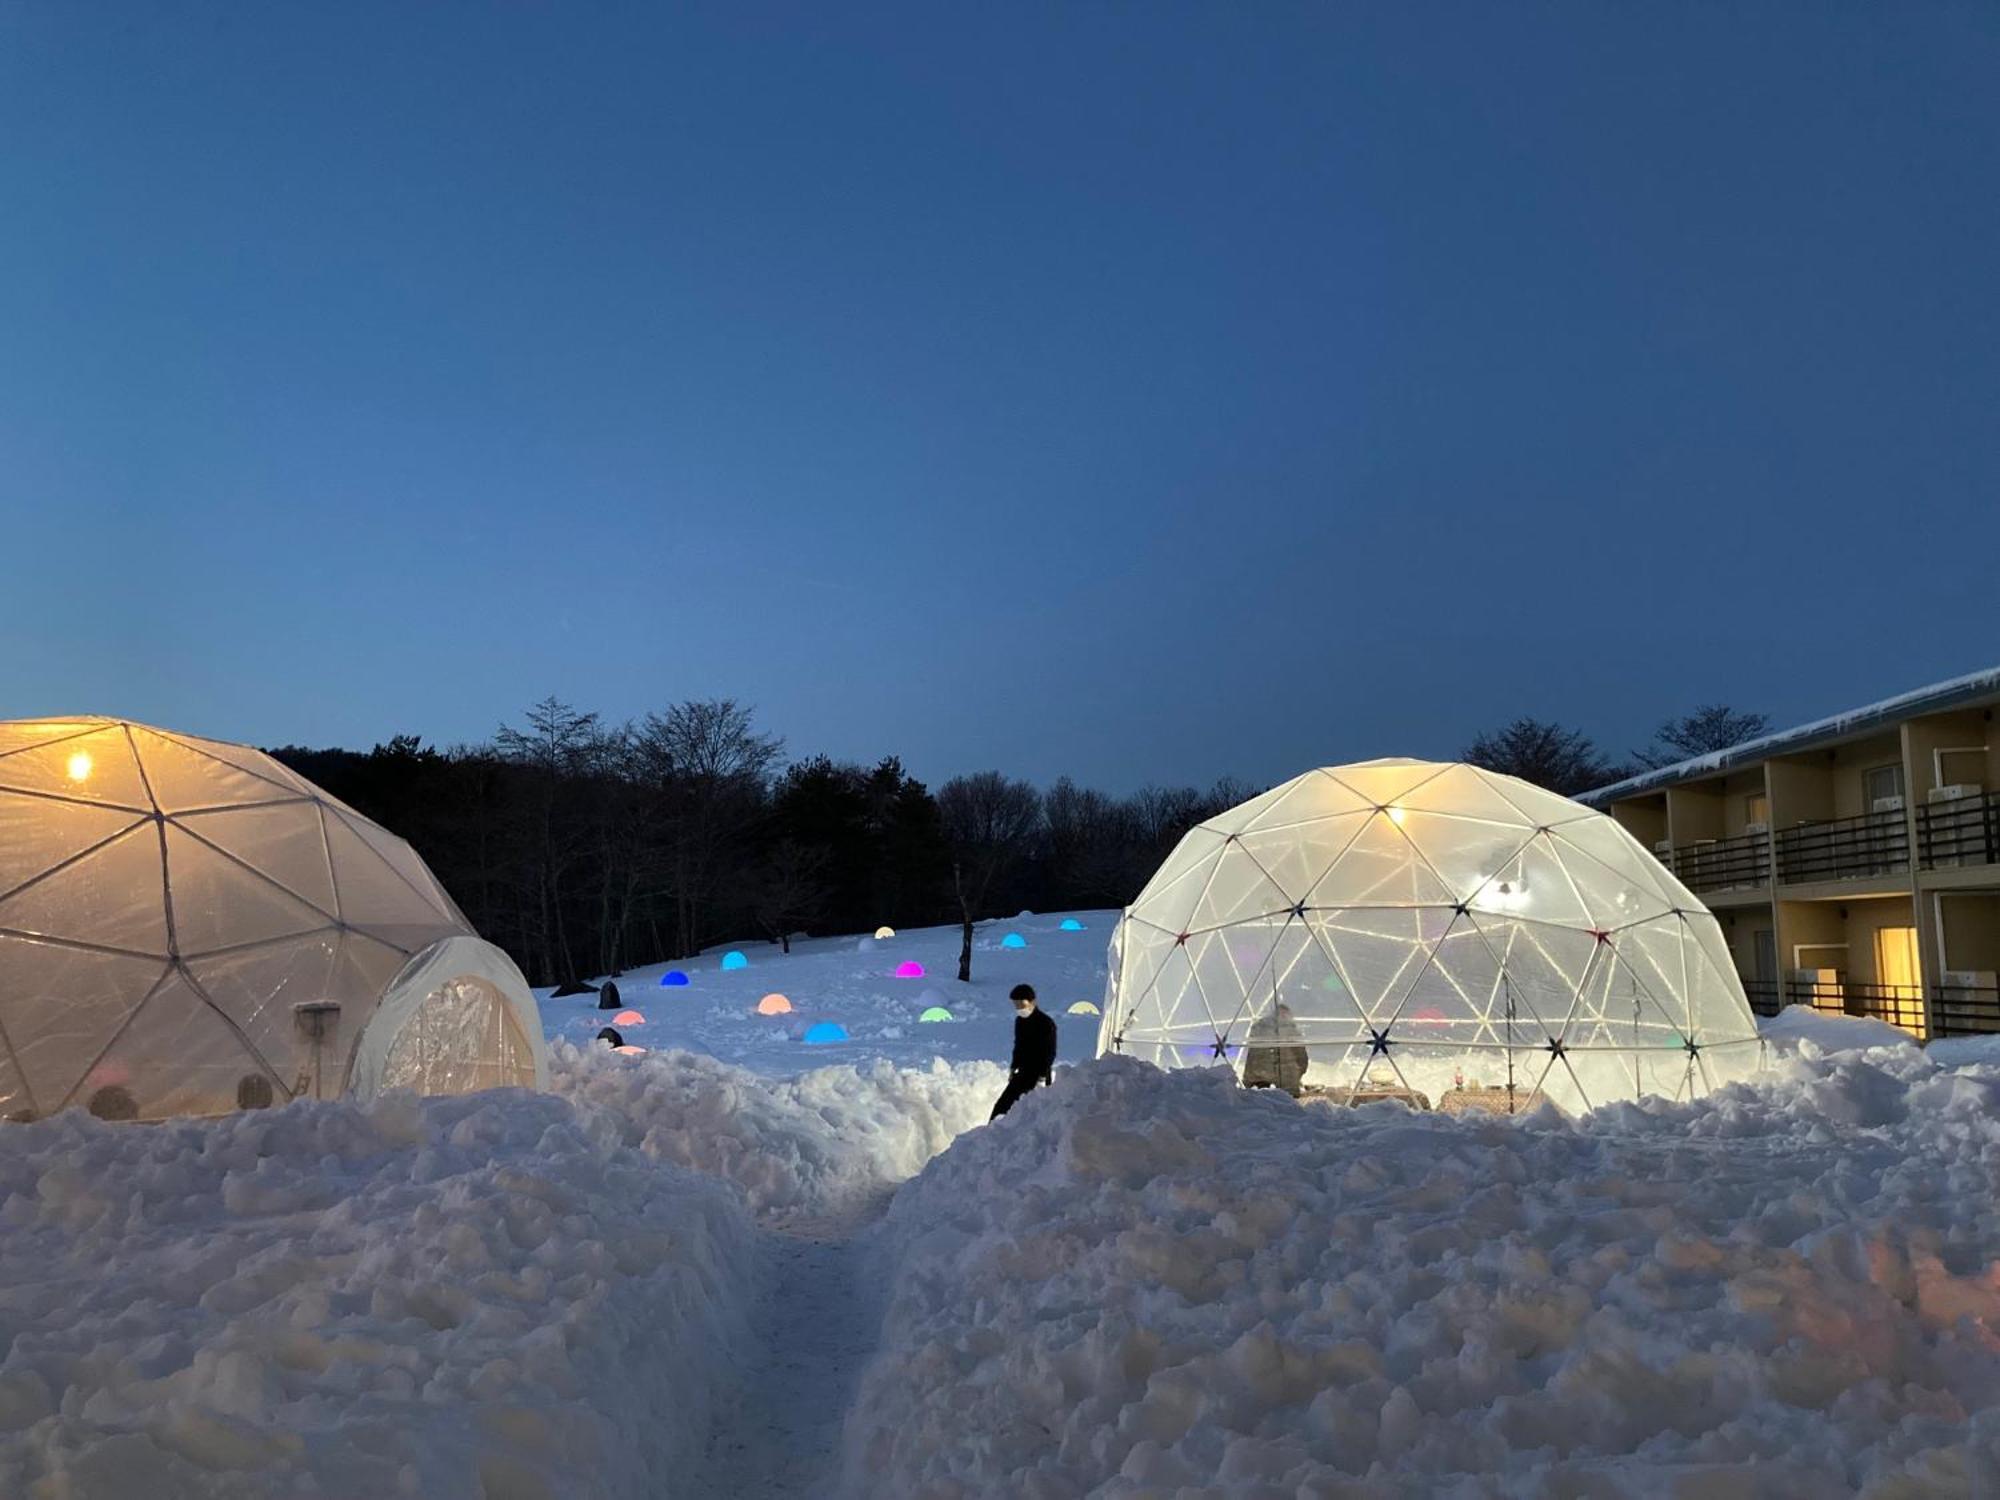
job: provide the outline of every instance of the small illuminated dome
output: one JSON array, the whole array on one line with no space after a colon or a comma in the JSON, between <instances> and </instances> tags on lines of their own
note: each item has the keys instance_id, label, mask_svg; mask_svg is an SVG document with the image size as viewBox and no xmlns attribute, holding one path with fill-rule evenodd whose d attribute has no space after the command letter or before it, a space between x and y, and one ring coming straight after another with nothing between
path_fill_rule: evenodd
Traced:
<instances>
[{"instance_id":1,"label":"small illuminated dome","mask_svg":"<svg viewBox=\"0 0 2000 1500\"><path fill-rule=\"evenodd\" d=\"M849 1041L847 1030L837 1022L818 1022L808 1027L802 1039L808 1045L823 1045Z\"/></svg>"},{"instance_id":2,"label":"small illuminated dome","mask_svg":"<svg viewBox=\"0 0 2000 1500\"><path fill-rule=\"evenodd\" d=\"M1067 1010L1067 1014L1083 1016L1095 1016L1101 1014L1099 1007L1091 1002L1080 1000L1070 1005Z\"/></svg>"},{"instance_id":3,"label":"small illuminated dome","mask_svg":"<svg viewBox=\"0 0 2000 1500\"><path fill-rule=\"evenodd\" d=\"M623 1010L613 1017L613 1024L619 1026L635 1026L645 1024L645 1019L642 1014L634 1010Z\"/></svg>"},{"instance_id":4,"label":"small illuminated dome","mask_svg":"<svg viewBox=\"0 0 2000 1500\"><path fill-rule=\"evenodd\" d=\"M925 1023L946 1022L954 1019L951 1012L943 1006L932 1006L925 1009L919 1016L919 1021Z\"/></svg>"},{"instance_id":5,"label":"small illuminated dome","mask_svg":"<svg viewBox=\"0 0 2000 1500\"><path fill-rule=\"evenodd\" d=\"M885 925L877 928L873 935L876 940L886 940L894 938L896 934L895 929Z\"/></svg>"},{"instance_id":6,"label":"small illuminated dome","mask_svg":"<svg viewBox=\"0 0 2000 1500\"><path fill-rule=\"evenodd\" d=\"M1002 940L1001 945L1002 949L1025 949L1028 945L1026 939L1017 932L1008 932Z\"/></svg>"},{"instance_id":7,"label":"small illuminated dome","mask_svg":"<svg viewBox=\"0 0 2000 1500\"><path fill-rule=\"evenodd\" d=\"M660 982L661 987L684 987L690 984L689 976L684 972L673 968L662 975Z\"/></svg>"},{"instance_id":8,"label":"small illuminated dome","mask_svg":"<svg viewBox=\"0 0 2000 1500\"><path fill-rule=\"evenodd\" d=\"M1063 918L1058 929L1065 932L1076 932L1085 930L1085 924L1073 917Z\"/></svg>"},{"instance_id":9,"label":"small illuminated dome","mask_svg":"<svg viewBox=\"0 0 2000 1500\"><path fill-rule=\"evenodd\" d=\"M1123 916L1114 938L1098 1051L1131 1054L1165 1066L1234 1064L1246 1079L1271 1082L1291 1067L1282 1054L1304 1051L1304 1087L1338 1097L1386 1093L1446 1108L1451 1092L1480 1107L1526 1108L1543 1099L1574 1112L1647 1094L1686 1099L1754 1072L1762 1051L1756 1025L1715 917L1614 819L1517 779L1460 764L1387 760L1309 772L1191 829Z\"/></svg>"},{"instance_id":10,"label":"small illuminated dome","mask_svg":"<svg viewBox=\"0 0 2000 1500\"><path fill-rule=\"evenodd\" d=\"M300 1097L369 1097L394 1086L437 1095L505 1085L543 1087L547 1076L542 1027L533 995L507 955L481 939L409 845L259 750L109 718L0 722L0 1059L0 1116L39 1117L78 1104L105 1118L148 1120L264 1107Z\"/></svg>"},{"instance_id":11,"label":"small illuminated dome","mask_svg":"<svg viewBox=\"0 0 2000 1500\"><path fill-rule=\"evenodd\" d=\"M911 960L900 963L895 970L895 977L903 979L916 979L925 977L925 971L921 963Z\"/></svg>"},{"instance_id":12,"label":"small illuminated dome","mask_svg":"<svg viewBox=\"0 0 2000 1500\"><path fill-rule=\"evenodd\" d=\"M756 1014L769 1016L793 1013L793 1007L787 997L781 993L770 993L761 998L756 1008Z\"/></svg>"},{"instance_id":13,"label":"small illuminated dome","mask_svg":"<svg viewBox=\"0 0 2000 1500\"><path fill-rule=\"evenodd\" d=\"M749 965L748 958L741 952L734 949L724 954L719 967L723 972L727 972L746 969Z\"/></svg>"},{"instance_id":14,"label":"small illuminated dome","mask_svg":"<svg viewBox=\"0 0 2000 1500\"><path fill-rule=\"evenodd\" d=\"M611 1049L617 1054L631 1056L645 1055L648 1049L632 1044L622 1044Z\"/></svg>"}]
</instances>

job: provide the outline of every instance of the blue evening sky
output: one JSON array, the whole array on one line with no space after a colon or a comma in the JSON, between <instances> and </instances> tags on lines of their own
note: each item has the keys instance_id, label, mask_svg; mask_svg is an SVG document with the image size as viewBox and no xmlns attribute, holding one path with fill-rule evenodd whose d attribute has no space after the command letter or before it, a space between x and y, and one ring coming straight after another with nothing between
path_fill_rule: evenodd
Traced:
<instances>
[{"instance_id":1,"label":"blue evening sky","mask_svg":"<svg viewBox=\"0 0 2000 1500\"><path fill-rule=\"evenodd\" d=\"M893 750L929 780L985 766L1124 789L1400 753L1442 755L1519 712L1574 722L1623 752L1670 712L1718 698L1794 721L2000 660L2000 9L1988 4L765 5L0 4L0 717L94 710L260 743L480 738L550 691L619 718L687 696L736 695L796 749L868 759Z\"/></svg>"}]
</instances>

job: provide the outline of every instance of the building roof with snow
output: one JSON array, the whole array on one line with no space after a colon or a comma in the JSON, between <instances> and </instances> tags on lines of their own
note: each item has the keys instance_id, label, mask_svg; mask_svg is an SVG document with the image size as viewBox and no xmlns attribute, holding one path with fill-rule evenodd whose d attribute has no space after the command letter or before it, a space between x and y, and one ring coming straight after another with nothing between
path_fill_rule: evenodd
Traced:
<instances>
[{"instance_id":1,"label":"building roof with snow","mask_svg":"<svg viewBox=\"0 0 2000 1500\"><path fill-rule=\"evenodd\" d=\"M1936 683L1852 709L1639 774L1581 795L1577 800L1596 807L1646 791L1716 774L1783 754L1793 754L1850 739L1914 716L1964 707L1984 699L2000 699L2000 665Z\"/></svg>"}]
</instances>

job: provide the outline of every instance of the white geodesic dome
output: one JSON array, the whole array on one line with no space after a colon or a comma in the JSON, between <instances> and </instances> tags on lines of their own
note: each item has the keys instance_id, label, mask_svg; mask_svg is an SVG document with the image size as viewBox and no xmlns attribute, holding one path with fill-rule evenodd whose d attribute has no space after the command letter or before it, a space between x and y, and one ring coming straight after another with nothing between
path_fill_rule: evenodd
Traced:
<instances>
[{"instance_id":1,"label":"white geodesic dome","mask_svg":"<svg viewBox=\"0 0 2000 1500\"><path fill-rule=\"evenodd\" d=\"M31 1119L76 1103L110 1119L151 1119L406 1087L426 1094L546 1084L546 1058L536 1002L511 960L477 935L410 846L258 750L104 718L0 722L0 1116Z\"/></svg>"},{"instance_id":2,"label":"white geodesic dome","mask_svg":"<svg viewBox=\"0 0 2000 1500\"><path fill-rule=\"evenodd\" d=\"M1305 1088L1343 1098L1397 1093L1434 1106L1476 1100L1484 1107L1525 1108L1542 1099L1574 1111L1649 1093L1683 1099L1754 1072L1762 1054L1756 1025L1714 916L1613 819L1517 779L1464 765L1395 759L1310 771L1190 830L1124 915L1114 936L1098 1053L1116 1051L1167 1066L1230 1066L1267 1078L1280 1047L1303 1050Z\"/></svg>"}]
</instances>

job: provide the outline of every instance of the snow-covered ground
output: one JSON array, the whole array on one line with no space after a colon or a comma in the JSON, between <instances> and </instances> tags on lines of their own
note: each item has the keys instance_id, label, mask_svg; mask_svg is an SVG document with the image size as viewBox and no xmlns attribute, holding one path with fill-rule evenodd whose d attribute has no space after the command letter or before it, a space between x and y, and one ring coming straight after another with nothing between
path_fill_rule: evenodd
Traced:
<instances>
[{"instance_id":1,"label":"snow-covered ground","mask_svg":"<svg viewBox=\"0 0 2000 1500\"><path fill-rule=\"evenodd\" d=\"M2000 1068L1944 1073L1912 1046L1779 1061L1769 1082L1690 1105L1612 1106L1580 1122L1549 1112L1517 1121L1412 1114L1393 1104L1346 1111L1235 1088L1225 1071L1160 1074L1122 1058L1074 1071L934 1162L896 1198L880 1242L880 1278L893 1288L881 1351L865 1379L850 1430L854 1493L972 1496L1590 1496L1894 1497L2000 1495Z\"/></svg>"},{"instance_id":2,"label":"snow-covered ground","mask_svg":"<svg viewBox=\"0 0 2000 1500\"><path fill-rule=\"evenodd\" d=\"M546 1001L552 1092L304 1106L204 1123L110 1126L76 1113L0 1131L0 1498L425 1495L468 1500L776 1500L788 1496L1875 1496L2000 1494L2000 1055L1991 1043L1920 1049L1860 1022L1792 1011L1770 1024L1771 1074L1714 1100L1512 1120L1306 1106L1202 1072L1161 1075L1123 1058L1092 1064L1096 1019L1063 1012L1101 994L1111 913L1077 913L1085 931L1061 932L1060 914L982 925L971 986L955 983L956 929L775 947L741 943L750 967L723 973L717 948L663 989L658 967L619 977L637 1056L598 1046L596 996ZM994 1128L983 1128L1011 1037L1007 988L1027 979L1058 1014L1067 1069ZM844 1025L847 1043L804 1044L816 1021ZM769 992L790 997L792 1016L754 1014Z\"/></svg>"},{"instance_id":3,"label":"snow-covered ground","mask_svg":"<svg viewBox=\"0 0 2000 1500\"><path fill-rule=\"evenodd\" d=\"M695 959L634 969L615 977L621 1006L641 1013L644 1025L619 1028L628 1043L652 1049L680 1047L782 1078L831 1064L878 1058L922 1068L934 1061L1007 1060L1011 1046L1013 1015L1007 992L1017 983L1028 982L1058 1022L1065 1060L1086 1059L1095 1049L1097 1018L1066 1014L1070 1004L1101 1004L1105 986L1107 946L1119 915L1114 911L1039 914L981 923L976 927L972 982L956 981L961 932L956 926L903 931L893 938L849 937L797 940L788 955L776 944L749 941L717 945ZM593 993L554 999L548 990L537 990L547 1037L585 1044L612 1018ZM803 1035L816 1022L837 1022L851 1038L847 1043L806 1044ZM771 993L783 994L793 1008L790 1014L758 1015L759 1000ZM720 963L731 950L747 957L749 967L724 972ZM933 1006L949 1010L952 1021L921 1022L919 1016ZM895 971L907 962L922 966L922 978L898 978ZM687 986L661 986L669 969L687 974ZM1019 934L1027 947L1003 947L1008 934ZM1064 920L1082 923L1081 930L1063 931Z\"/></svg>"}]
</instances>

